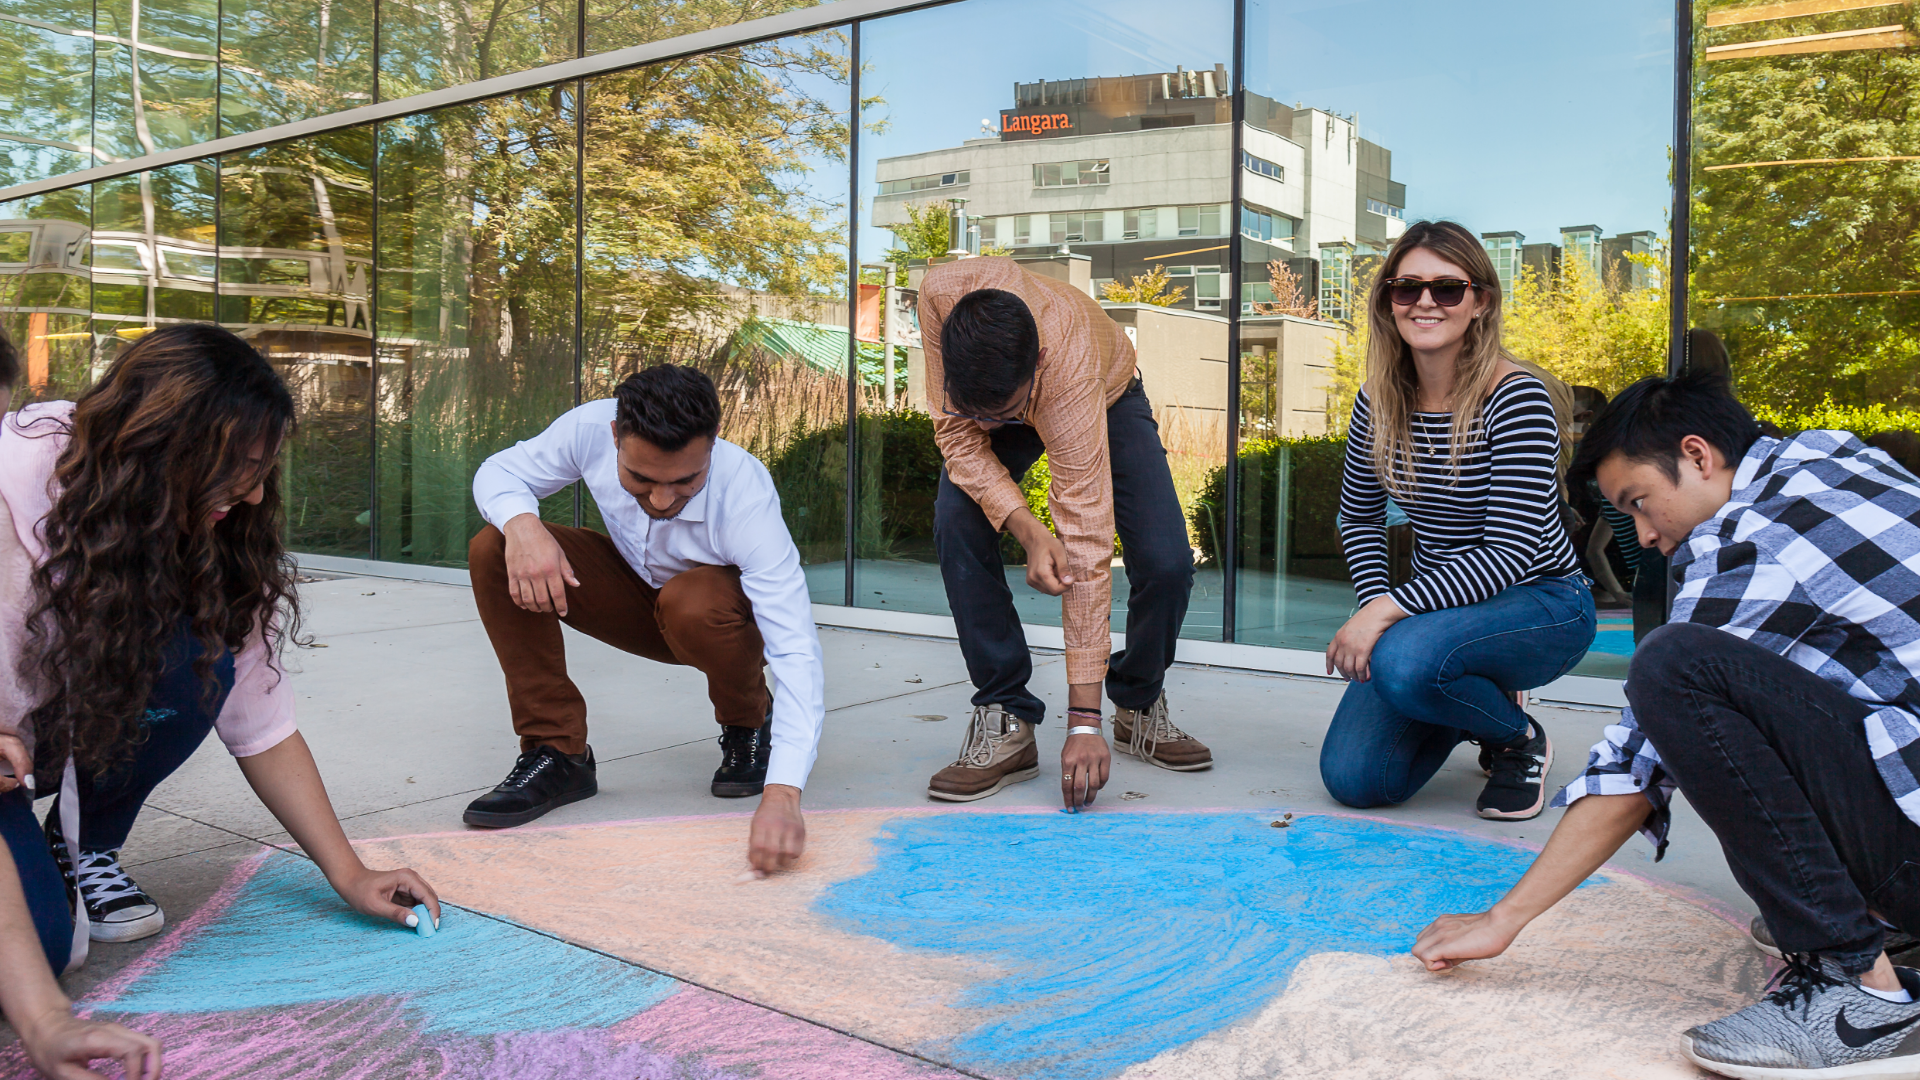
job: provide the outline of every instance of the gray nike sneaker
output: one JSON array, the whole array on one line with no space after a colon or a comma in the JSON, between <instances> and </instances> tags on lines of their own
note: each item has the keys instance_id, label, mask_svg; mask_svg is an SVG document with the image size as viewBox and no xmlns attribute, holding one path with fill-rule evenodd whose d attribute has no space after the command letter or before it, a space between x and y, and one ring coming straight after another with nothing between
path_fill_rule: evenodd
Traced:
<instances>
[{"instance_id":1,"label":"gray nike sneaker","mask_svg":"<svg viewBox=\"0 0 1920 1080\"><path fill-rule=\"evenodd\" d=\"M1914 1001L1894 1004L1865 991L1827 958L1794 954L1777 977L1778 985L1765 999L1730 1016L1686 1031L1682 1050L1693 1063L1709 1071L1740 1080L1920 1080L1920 973L1910 968L1894 969Z\"/></svg>"}]
</instances>

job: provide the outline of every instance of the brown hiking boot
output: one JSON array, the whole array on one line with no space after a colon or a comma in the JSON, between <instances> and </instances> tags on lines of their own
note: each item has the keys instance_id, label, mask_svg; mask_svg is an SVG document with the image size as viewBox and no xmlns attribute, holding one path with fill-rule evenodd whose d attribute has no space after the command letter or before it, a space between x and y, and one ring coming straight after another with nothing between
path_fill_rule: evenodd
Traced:
<instances>
[{"instance_id":1,"label":"brown hiking boot","mask_svg":"<svg viewBox=\"0 0 1920 1080\"><path fill-rule=\"evenodd\" d=\"M1032 779L1039 774L1037 746L1031 725L1005 712L1001 705L975 706L959 759L933 776L929 782L928 795L950 801L972 801L988 797L1010 784Z\"/></svg>"},{"instance_id":2,"label":"brown hiking boot","mask_svg":"<svg viewBox=\"0 0 1920 1080\"><path fill-rule=\"evenodd\" d=\"M1116 706L1113 718L1114 749L1166 769L1178 771L1196 771L1210 768L1213 762L1210 749L1174 725L1169 719L1165 692L1147 710L1134 710Z\"/></svg>"}]
</instances>

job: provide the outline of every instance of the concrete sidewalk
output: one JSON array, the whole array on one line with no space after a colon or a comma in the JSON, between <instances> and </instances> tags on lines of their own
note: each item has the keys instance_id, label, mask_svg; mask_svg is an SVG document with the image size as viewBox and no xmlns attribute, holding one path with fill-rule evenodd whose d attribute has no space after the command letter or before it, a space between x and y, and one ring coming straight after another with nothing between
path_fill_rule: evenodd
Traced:
<instances>
[{"instance_id":1,"label":"concrete sidewalk","mask_svg":"<svg viewBox=\"0 0 1920 1080\"><path fill-rule=\"evenodd\" d=\"M311 647L291 651L301 722L350 837L361 840L460 832L464 804L500 780L517 754L499 673L467 588L346 576L322 576L301 590ZM929 810L925 780L956 756L972 693L957 646L950 641L828 629L821 632L827 663L827 733L804 801L809 811L875 809ZM1112 783L1101 799L1139 809L1318 812L1340 810L1318 782L1318 747L1343 685L1337 681L1185 666L1171 673L1168 690L1175 721L1213 747L1218 764L1206 773L1173 774L1116 754ZM700 674L631 657L568 630L569 667L588 698L601 795L542 818L543 828L745 812L755 800L717 801L706 790L718 756L711 710ZM216 739L155 793L124 851L124 863L179 923L189 917L261 844L289 845ZM1669 858L1656 865L1644 840L1632 840L1616 862L1620 869L1699 894L1727 910L1750 911L1712 836L1684 804L1679 803ZM1483 780L1466 745L1430 785L1406 805L1374 812L1387 822L1443 826L1497 841L1543 842L1561 812L1553 809L1533 822L1505 826L1480 820L1471 807ZM1609 715L1601 710L1538 709L1556 746L1553 785L1574 776ZM159 938L125 946L96 945L93 962L68 984L76 999L112 977ZM972 808L1002 812L1060 805L1050 766L1041 775ZM1035 652L1035 684L1057 719L1066 702L1059 654ZM1052 721L1041 730L1042 765L1056 759L1062 727ZM716 854L744 866L744 851Z\"/></svg>"}]
</instances>

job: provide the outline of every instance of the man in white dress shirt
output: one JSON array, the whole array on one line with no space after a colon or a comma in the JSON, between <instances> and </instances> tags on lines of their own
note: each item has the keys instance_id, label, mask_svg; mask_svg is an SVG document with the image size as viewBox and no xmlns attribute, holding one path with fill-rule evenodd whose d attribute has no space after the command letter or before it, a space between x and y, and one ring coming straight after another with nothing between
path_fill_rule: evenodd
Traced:
<instances>
[{"instance_id":1,"label":"man in white dress shirt","mask_svg":"<svg viewBox=\"0 0 1920 1080\"><path fill-rule=\"evenodd\" d=\"M566 672L561 622L625 652L703 672L720 726L721 760L710 787L715 797L763 796L751 828L749 859L763 873L790 865L805 845L799 797L816 756L824 718L823 659L797 550L782 519L778 495L766 467L739 446L718 438L720 407L712 381L694 369L663 364L632 375L617 387L614 398L575 407L538 436L489 457L473 480L476 503L489 525L470 542L470 568L477 607L505 674L510 709L522 752L503 783L468 806L465 823L485 827L515 826L597 793L594 758L587 743L586 702ZM608 534L541 522L538 500L583 480L601 512ZM762 670L771 667L774 686L770 695Z\"/></svg>"}]
</instances>

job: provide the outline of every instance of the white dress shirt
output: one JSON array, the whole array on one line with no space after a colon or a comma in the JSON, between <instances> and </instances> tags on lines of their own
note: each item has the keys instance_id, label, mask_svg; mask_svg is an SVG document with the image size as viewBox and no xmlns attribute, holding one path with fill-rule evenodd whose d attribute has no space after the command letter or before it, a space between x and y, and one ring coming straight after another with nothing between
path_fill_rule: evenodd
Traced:
<instances>
[{"instance_id":1,"label":"white dress shirt","mask_svg":"<svg viewBox=\"0 0 1920 1080\"><path fill-rule=\"evenodd\" d=\"M803 788L815 760L824 720L824 663L799 554L782 519L778 495L767 469L744 449L723 439L715 441L707 482L674 519L658 521L647 514L619 481L616 444L611 429L617 403L609 398L584 404L559 417L546 431L489 457L477 471L472 490L482 517L498 528L522 513L539 514L538 501L576 481L584 481L618 550L644 581L657 589L686 569L704 565L736 566L764 642L765 657L775 682L768 783Z\"/></svg>"}]
</instances>

